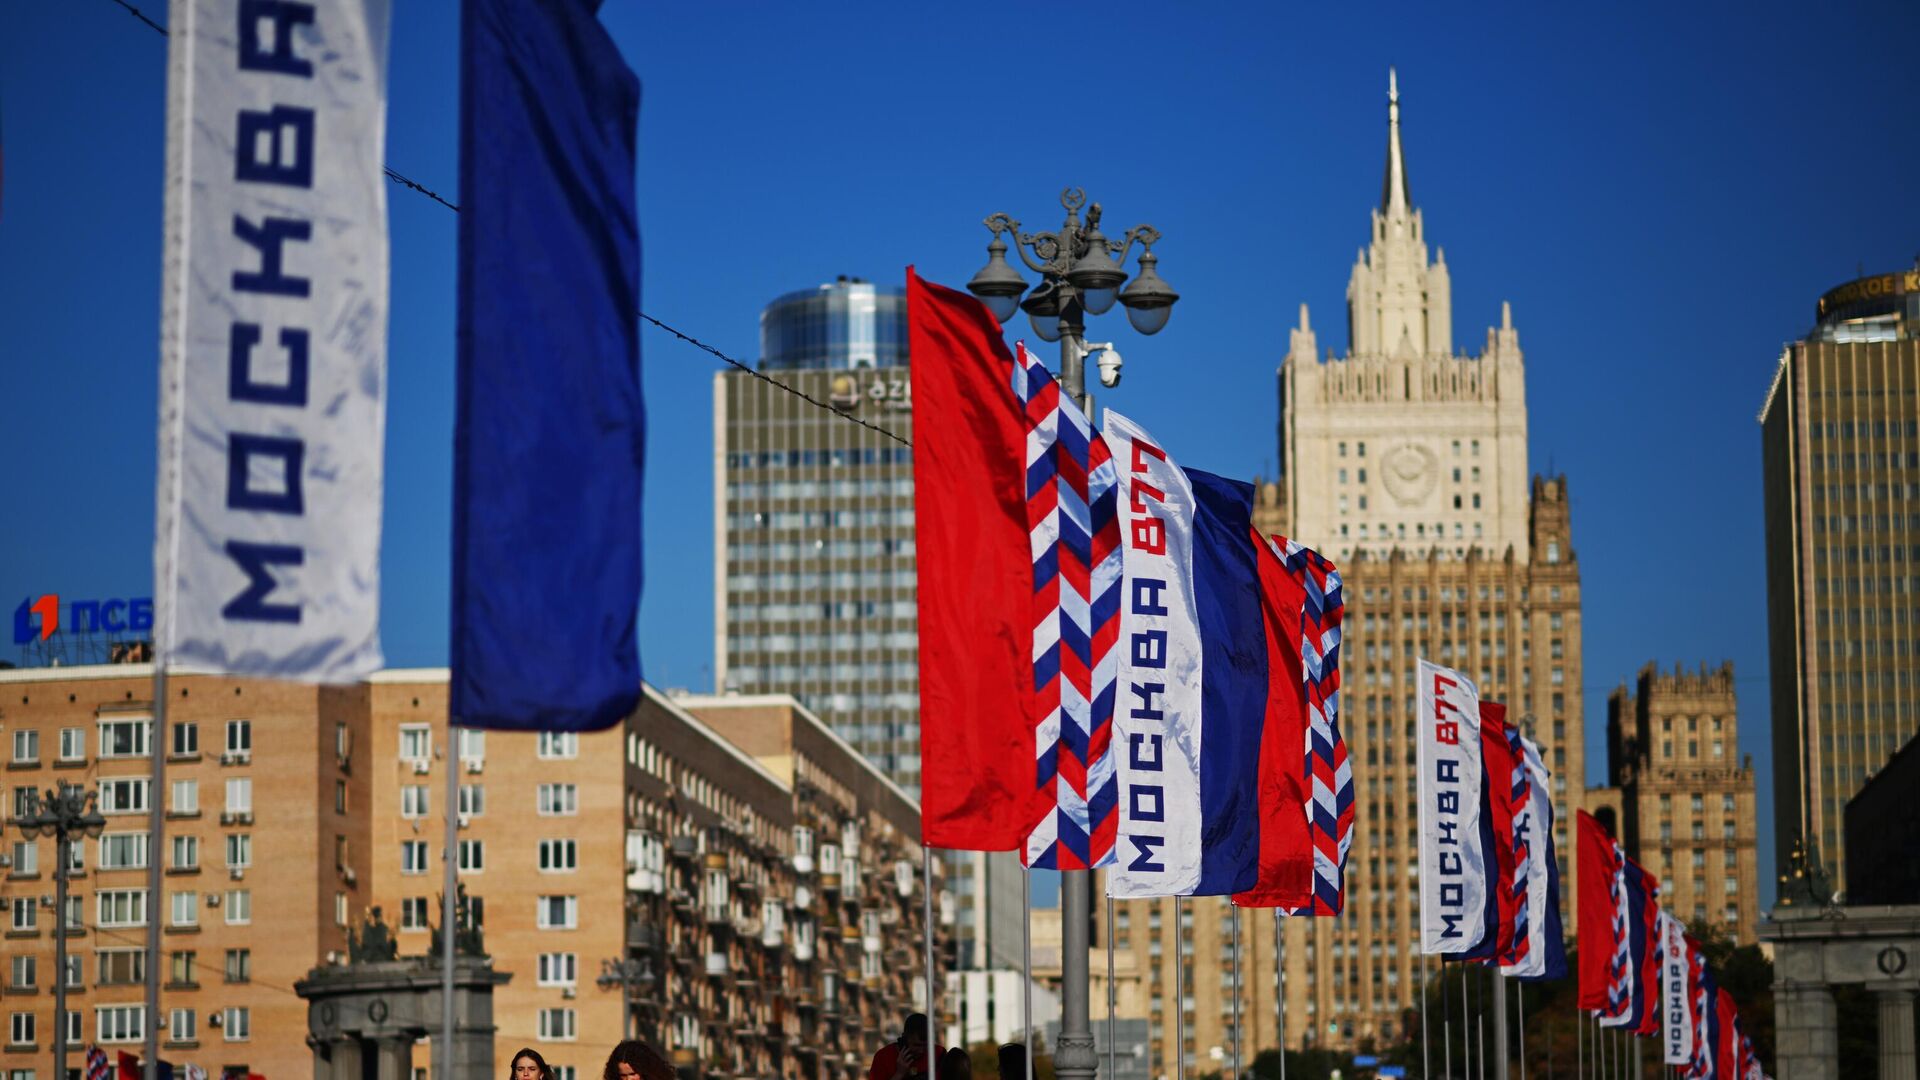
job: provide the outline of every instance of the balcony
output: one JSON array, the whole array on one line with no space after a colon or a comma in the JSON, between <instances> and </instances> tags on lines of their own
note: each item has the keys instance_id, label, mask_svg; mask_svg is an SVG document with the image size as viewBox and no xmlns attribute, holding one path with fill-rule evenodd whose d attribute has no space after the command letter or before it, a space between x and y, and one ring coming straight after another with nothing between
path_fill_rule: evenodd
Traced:
<instances>
[{"instance_id":1,"label":"balcony","mask_svg":"<svg viewBox=\"0 0 1920 1080\"><path fill-rule=\"evenodd\" d=\"M722 979L731 976L731 967L728 955L723 952L708 952L705 958L705 973L710 978Z\"/></svg>"},{"instance_id":2,"label":"balcony","mask_svg":"<svg viewBox=\"0 0 1920 1080\"><path fill-rule=\"evenodd\" d=\"M628 948L656 954L665 947L665 934L661 927L648 924L633 924L628 927L627 940Z\"/></svg>"}]
</instances>

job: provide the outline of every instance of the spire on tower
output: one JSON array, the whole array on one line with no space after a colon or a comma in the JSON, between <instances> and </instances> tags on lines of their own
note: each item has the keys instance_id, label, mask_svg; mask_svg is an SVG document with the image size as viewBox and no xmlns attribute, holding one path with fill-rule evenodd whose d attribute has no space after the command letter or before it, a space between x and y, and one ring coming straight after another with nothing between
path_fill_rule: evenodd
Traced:
<instances>
[{"instance_id":1,"label":"spire on tower","mask_svg":"<svg viewBox=\"0 0 1920 1080\"><path fill-rule=\"evenodd\" d=\"M1411 206L1400 134L1400 118L1396 71L1390 67L1389 78L1389 142L1381 205L1382 213L1390 215L1397 210L1402 213L1410 212Z\"/></svg>"}]
</instances>

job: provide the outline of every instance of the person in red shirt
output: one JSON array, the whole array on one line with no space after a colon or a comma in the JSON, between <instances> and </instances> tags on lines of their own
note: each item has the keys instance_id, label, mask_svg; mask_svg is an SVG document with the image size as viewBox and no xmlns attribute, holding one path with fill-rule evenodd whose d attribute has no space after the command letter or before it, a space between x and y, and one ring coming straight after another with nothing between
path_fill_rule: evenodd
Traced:
<instances>
[{"instance_id":1,"label":"person in red shirt","mask_svg":"<svg viewBox=\"0 0 1920 1080\"><path fill-rule=\"evenodd\" d=\"M924 1014L914 1013L906 1017L900 1037L880 1049L876 1054L869 1069L868 1080L928 1080L932 1062L944 1051L937 1047L930 1052L928 1019Z\"/></svg>"}]
</instances>

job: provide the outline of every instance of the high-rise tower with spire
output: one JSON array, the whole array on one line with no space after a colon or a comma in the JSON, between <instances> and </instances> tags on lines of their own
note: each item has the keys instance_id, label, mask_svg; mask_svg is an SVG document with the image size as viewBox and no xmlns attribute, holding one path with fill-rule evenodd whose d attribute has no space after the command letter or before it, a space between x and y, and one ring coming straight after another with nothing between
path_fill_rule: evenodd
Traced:
<instances>
[{"instance_id":1,"label":"high-rise tower with spire","mask_svg":"<svg viewBox=\"0 0 1920 1080\"><path fill-rule=\"evenodd\" d=\"M1450 277L1443 250L1430 259L1422 214L1412 203L1402 142L1397 76L1390 72L1386 163L1379 206L1371 212L1369 243L1356 254L1347 290L1348 354L1323 360L1304 304L1282 369L1281 494L1290 532L1342 560L1357 551L1430 550L1462 558L1473 548L1498 557L1511 548L1522 562L1530 558L1524 364L1509 308L1503 303L1500 326L1488 329L1485 349L1478 357L1453 351Z\"/></svg>"}]
</instances>

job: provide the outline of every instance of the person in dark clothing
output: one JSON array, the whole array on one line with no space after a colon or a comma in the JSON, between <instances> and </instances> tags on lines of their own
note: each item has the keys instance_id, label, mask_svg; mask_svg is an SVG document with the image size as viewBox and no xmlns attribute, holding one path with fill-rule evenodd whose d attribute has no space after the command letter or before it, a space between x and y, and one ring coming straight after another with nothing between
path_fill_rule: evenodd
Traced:
<instances>
[{"instance_id":1,"label":"person in dark clothing","mask_svg":"<svg viewBox=\"0 0 1920 1080\"><path fill-rule=\"evenodd\" d=\"M876 1054L869 1069L868 1080L928 1080L932 1064L943 1051L935 1046L931 1051L928 1019L924 1014L914 1013L906 1017L900 1037L880 1049Z\"/></svg>"},{"instance_id":2,"label":"person in dark clothing","mask_svg":"<svg viewBox=\"0 0 1920 1080\"><path fill-rule=\"evenodd\" d=\"M971 1057L966 1050L959 1047L947 1049L938 1060L935 1080L973 1080L973 1069Z\"/></svg>"},{"instance_id":3,"label":"person in dark clothing","mask_svg":"<svg viewBox=\"0 0 1920 1080\"><path fill-rule=\"evenodd\" d=\"M1027 1065L1027 1049L1024 1044L1010 1043L999 1047L998 1054L999 1076L1001 1080L1025 1080Z\"/></svg>"}]
</instances>

